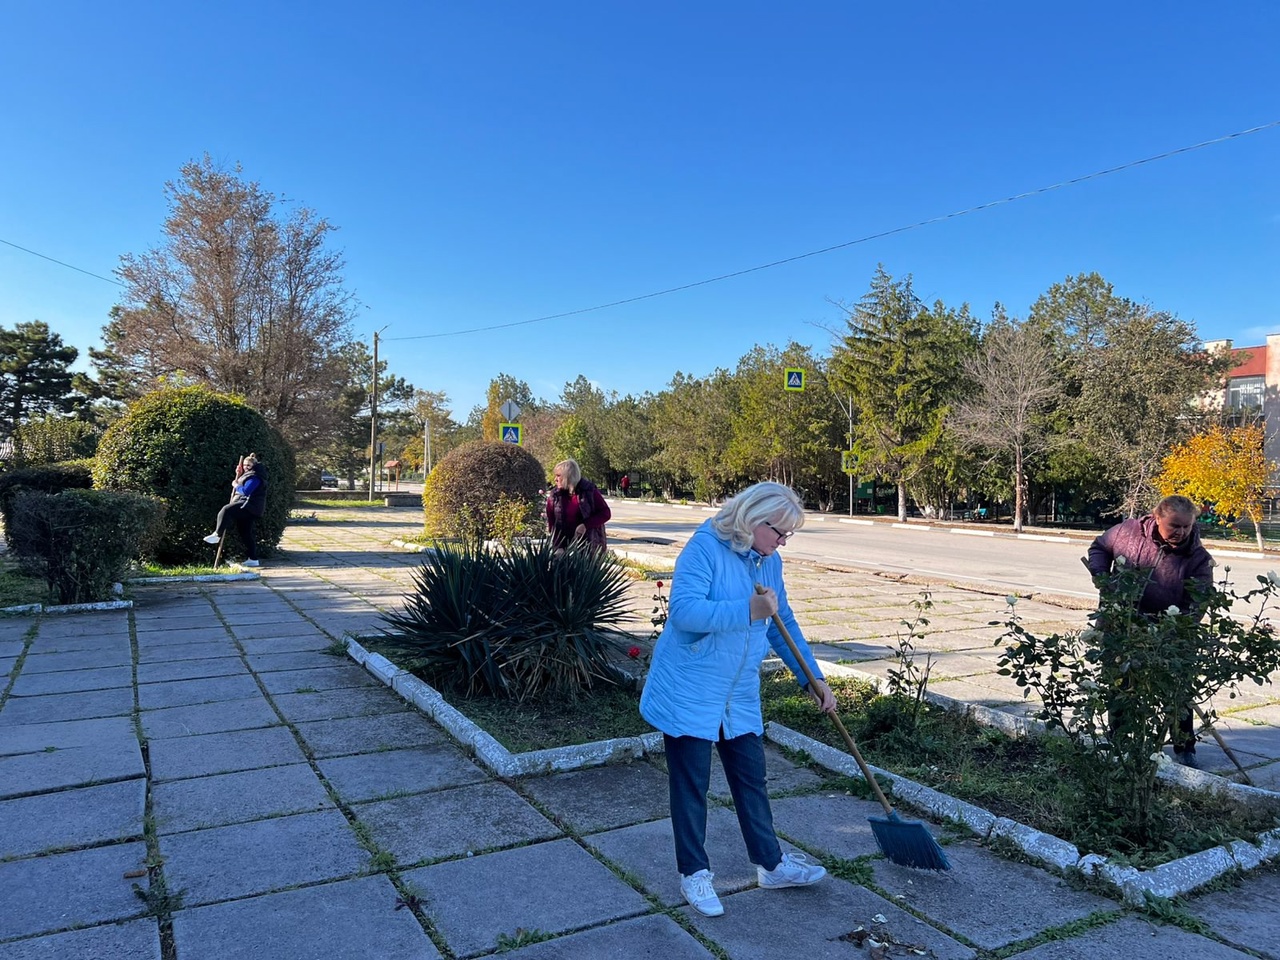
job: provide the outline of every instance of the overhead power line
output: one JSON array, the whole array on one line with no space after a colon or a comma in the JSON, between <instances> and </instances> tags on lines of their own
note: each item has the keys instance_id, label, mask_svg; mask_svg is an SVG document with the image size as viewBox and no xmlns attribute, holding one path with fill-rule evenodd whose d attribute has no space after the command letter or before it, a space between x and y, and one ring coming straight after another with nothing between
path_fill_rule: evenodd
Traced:
<instances>
[{"instance_id":1,"label":"overhead power line","mask_svg":"<svg viewBox=\"0 0 1280 960\"><path fill-rule=\"evenodd\" d=\"M383 339L401 341L450 337L529 325L594 312L665 296L811 258L971 214L998 206L1033 197L1260 132L1280 126L1280 119L1267 123L1076 177L1053 184L973 206L957 211L871 234L811 251L672 287L591 306L528 319L446 332ZM1 238L0 243L94 278L123 287L128 286L117 279L101 275Z\"/></svg>"},{"instance_id":2,"label":"overhead power line","mask_svg":"<svg viewBox=\"0 0 1280 960\"><path fill-rule=\"evenodd\" d=\"M677 293L833 252L874 240L891 236L1074 185L1280 126L1280 119L1271 122L1073 178L1057 183L963 209L958 211L890 229L819 249L688 283L592 306L529 319L447 332L384 339L391 340L412 340L442 338L510 328L585 314Z\"/></svg>"},{"instance_id":3,"label":"overhead power line","mask_svg":"<svg viewBox=\"0 0 1280 960\"><path fill-rule=\"evenodd\" d=\"M4 239L0 238L1 243L26 253L101 280L124 287L126 285L119 280L101 275L65 262Z\"/></svg>"}]
</instances>

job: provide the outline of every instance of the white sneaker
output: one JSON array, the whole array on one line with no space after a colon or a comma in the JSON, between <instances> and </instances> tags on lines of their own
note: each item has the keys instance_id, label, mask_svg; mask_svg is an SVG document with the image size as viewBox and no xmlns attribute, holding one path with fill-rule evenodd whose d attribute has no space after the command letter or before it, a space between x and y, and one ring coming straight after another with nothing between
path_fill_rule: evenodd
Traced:
<instances>
[{"instance_id":1,"label":"white sneaker","mask_svg":"<svg viewBox=\"0 0 1280 960\"><path fill-rule=\"evenodd\" d=\"M220 535L216 533L211 533L203 538L204 542L211 545L215 545L219 543L221 539Z\"/></svg>"},{"instance_id":2,"label":"white sneaker","mask_svg":"<svg viewBox=\"0 0 1280 960\"><path fill-rule=\"evenodd\" d=\"M715 917L723 915L724 909L713 887L713 875L709 870L703 869L681 879L681 890L687 902L699 912L708 917Z\"/></svg>"},{"instance_id":3,"label":"white sneaker","mask_svg":"<svg viewBox=\"0 0 1280 960\"><path fill-rule=\"evenodd\" d=\"M818 882L827 874L825 868L818 864L811 862L803 853L785 853L780 863L771 871L757 865L758 886L762 888L777 889L809 885Z\"/></svg>"},{"instance_id":4,"label":"white sneaker","mask_svg":"<svg viewBox=\"0 0 1280 960\"><path fill-rule=\"evenodd\" d=\"M260 561L253 559L248 559L241 561L241 566L246 567L256 568L260 566Z\"/></svg>"}]
</instances>

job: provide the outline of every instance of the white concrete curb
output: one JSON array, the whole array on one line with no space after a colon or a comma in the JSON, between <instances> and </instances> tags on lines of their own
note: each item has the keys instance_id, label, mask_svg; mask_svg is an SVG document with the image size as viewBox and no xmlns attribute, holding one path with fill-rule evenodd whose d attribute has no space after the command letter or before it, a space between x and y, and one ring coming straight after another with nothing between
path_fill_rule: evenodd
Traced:
<instances>
[{"instance_id":1,"label":"white concrete curb","mask_svg":"<svg viewBox=\"0 0 1280 960\"><path fill-rule=\"evenodd\" d=\"M994 814L896 774L868 765L875 776L890 781L893 795L932 816L964 825L982 839L1002 837L1032 860L1060 872L1076 870L1088 876L1099 877L1117 888L1128 903L1142 905L1147 894L1167 898L1183 895L1235 870L1250 870L1280 855L1280 827L1260 835L1259 845L1238 841L1175 860L1145 871L1125 865L1118 865L1095 853L1082 856L1074 845L1028 826ZM854 757L772 721L766 725L766 736L779 745L808 755L815 763L841 774L862 778ZM1209 775L1200 774L1229 788L1239 786ZM1267 796L1274 799L1275 793L1245 787ZM1174 765L1165 758L1163 764Z\"/></svg>"},{"instance_id":2,"label":"white concrete curb","mask_svg":"<svg viewBox=\"0 0 1280 960\"><path fill-rule=\"evenodd\" d=\"M345 638L348 655L372 674L444 728L459 742L471 748L477 760L497 776L509 778L568 771L628 760L663 751L663 736L656 731L643 735L514 754L446 701L440 693L420 679L396 667L384 657L370 652L353 635Z\"/></svg>"},{"instance_id":3,"label":"white concrete curb","mask_svg":"<svg viewBox=\"0 0 1280 960\"><path fill-rule=\"evenodd\" d=\"M10 607L0 609L0 613L9 613L16 614L41 612L45 614L71 614L83 612L129 609L134 605L132 600L118 600L89 603L61 605L29 604Z\"/></svg>"}]
</instances>

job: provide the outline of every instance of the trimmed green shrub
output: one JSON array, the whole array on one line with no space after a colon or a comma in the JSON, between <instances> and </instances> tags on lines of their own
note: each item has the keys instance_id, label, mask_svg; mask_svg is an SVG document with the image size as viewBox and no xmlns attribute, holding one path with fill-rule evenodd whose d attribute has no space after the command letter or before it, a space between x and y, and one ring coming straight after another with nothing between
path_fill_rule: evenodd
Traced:
<instances>
[{"instance_id":1,"label":"trimmed green shrub","mask_svg":"<svg viewBox=\"0 0 1280 960\"><path fill-rule=\"evenodd\" d=\"M58 463L94 457L100 433L92 425L80 420L48 414L41 418L28 421L17 426L14 431L13 437L15 456L18 463L27 466Z\"/></svg>"},{"instance_id":2,"label":"trimmed green shrub","mask_svg":"<svg viewBox=\"0 0 1280 960\"><path fill-rule=\"evenodd\" d=\"M162 563L179 564L207 560L212 550L200 539L212 530L219 510L228 502L239 457L255 451L266 468L268 484L265 514L255 525L260 551L269 556L282 537L294 496L295 456L278 432L256 411L239 398L198 387L158 390L137 400L103 436L94 468L94 486L109 490L129 490L163 498L168 505L164 526L155 546L155 558ZM227 548L240 550L239 537L226 537Z\"/></svg>"},{"instance_id":3,"label":"trimmed green shrub","mask_svg":"<svg viewBox=\"0 0 1280 960\"><path fill-rule=\"evenodd\" d=\"M71 489L90 489L93 485L91 459L17 469L0 475L0 515L3 519L5 540L12 546L11 534L13 505L16 497L24 491L55 493Z\"/></svg>"},{"instance_id":4,"label":"trimmed green shrub","mask_svg":"<svg viewBox=\"0 0 1280 960\"><path fill-rule=\"evenodd\" d=\"M520 445L481 440L465 444L449 452L430 473L424 487L425 532L427 536L486 540L499 534L508 542L523 528L523 532L535 532L541 529L536 522L536 511L541 501L540 491L546 483L544 470L538 460Z\"/></svg>"},{"instance_id":5,"label":"trimmed green shrub","mask_svg":"<svg viewBox=\"0 0 1280 960\"><path fill-rule=\"evenodd\" d=\"M520 700L542 697L570 698L598 686L610 686L628 681L615 667L635 639L619 627L629 617L627 571L609 555L577 543L557 555L547 539L498 551L487 550L474 541L427 555L402 613L383 614L387 637L380 641L404 668L465 695L488 695Z\"/></svg>"},{"instance_id":6,"label":"trimmed green shrub","mask_svg":"<svg viewBox=\"0 0 1280 960\"><path fill-rule=\"evenodd\" d=\"M10 536L13 550L23 568L47 581L52 599L64 604L95 602L111 599L111 586L121 579L130 561L141 555L161 524L165 505L157 499L136 494L89 490L67 490L53 494L35 491L21 491L14 500Z\"/></svg>"}]
</instances>

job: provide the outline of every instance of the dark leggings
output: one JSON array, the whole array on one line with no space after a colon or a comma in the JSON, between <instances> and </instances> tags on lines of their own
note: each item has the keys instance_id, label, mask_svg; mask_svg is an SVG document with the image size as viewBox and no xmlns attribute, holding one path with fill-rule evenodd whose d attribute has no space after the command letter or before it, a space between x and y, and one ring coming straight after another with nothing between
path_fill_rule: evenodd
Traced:
<instances>
[{"instance_id":1,"label":"dark leggings","mask_svg":"<svg viewBox=\"0 0 1280 960\"><path fill-rule=\"evenodd\" d=\"M257 518L246 510L244 503L232 502L223 507L219 512L214 532L221 536L225 534L230 526L234 525L245 546L246 554L248 559L257 560L256 540L254 533L254 525Z\"/></svg>"}]
</instances>

